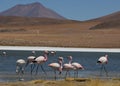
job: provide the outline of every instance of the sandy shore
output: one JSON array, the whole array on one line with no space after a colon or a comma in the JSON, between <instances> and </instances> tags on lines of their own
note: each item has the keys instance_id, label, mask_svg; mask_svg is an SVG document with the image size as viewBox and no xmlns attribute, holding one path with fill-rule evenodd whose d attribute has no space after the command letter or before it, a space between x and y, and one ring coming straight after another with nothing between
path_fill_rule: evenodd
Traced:
<instances>
[{"instance_id":1,"label":"sandy shore","mask_svg":"<svg viewBox=\"0 0 120 86\"><path fill-rule=\"evenodd\" d=\"M83 78L79 79L75 79L75 80L71 78L67 78L69 79L56 81L41 80L37 80L25 82L23 81L16 82L0 83L0 86L120 86L120 79L104 79L106 80L98 79L81 79Z\"/></svg>"}]
</instances>

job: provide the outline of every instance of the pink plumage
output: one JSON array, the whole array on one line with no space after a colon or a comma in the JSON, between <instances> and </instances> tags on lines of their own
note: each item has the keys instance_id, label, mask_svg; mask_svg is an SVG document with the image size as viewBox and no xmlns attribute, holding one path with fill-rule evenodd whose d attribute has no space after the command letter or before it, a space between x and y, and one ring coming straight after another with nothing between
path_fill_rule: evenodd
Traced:
<instances>
[{"instance_id":1,"label":"pink plumage","mask_svg":"<svg viewBox=\"0 0 120 86\"><path fill-rule=\"evenodd\" d=\"M47 74L44 69L42 65L44 63L48 60L48 56L49 52L48 51L44 51L44 55L43 56L39 56L36 58L35 59L35 63L37 63L38 64L36 70L36 74L37 74L39 66L40 65L42 70L45 74L46 76Z\"/></svg>"},{"instance_id":2,"label":"pink plumage","mask_svg":"<svg viewBox=\"0 0 120 86\"><path fill-rule=\"evenodd\" d=\"M66 71L73 70L74 69L74 65L73 67L71 63L72 61L72 56L68 56L69 62L70 63L65 63L63 66L63 70L68 70Z\"/></svg>"},{"instance_id":3,"label":"pink plumage","mask_svg":"<svg viewBox=\"0 0 120 86\"><path fill-rule=\"evenodd\" d=\"M48 65L50 67L54 69L54 70L58 70L59 72L60 64L58 63L52 63Z\"/></svg>"},{"instance_id":4,"label":"pink plumage","mask_svg":"<svg viewBox=\"0 0 120 86\"><path fill-rule=\"evenodd\" d=\"M104 55L106 56L102 56L98 59L97 63L103 64L107 64L108 62L108 55Z\"/></svg>"},{"instance_id":5,"label":"pink plumage","mask_svg":"<svg viewBox=\"0 0 120 86\"><path fill-rule=\"evenodd\" d=\"M36 57L34 56L29 56L27 59L28 64L29 63L33 63Z\"/></svg>"},{"instance_id":6,"label":"pink plumage","mask_svg":"<svg viewBox=\"0 0 120 86\"><path fill-rule=\"evenodd\" d=\"M72 67L73 65L75 70L80 69L84 69L82 65L76 62L73 62L72 65Z\"/></svg>"}]
</instances>

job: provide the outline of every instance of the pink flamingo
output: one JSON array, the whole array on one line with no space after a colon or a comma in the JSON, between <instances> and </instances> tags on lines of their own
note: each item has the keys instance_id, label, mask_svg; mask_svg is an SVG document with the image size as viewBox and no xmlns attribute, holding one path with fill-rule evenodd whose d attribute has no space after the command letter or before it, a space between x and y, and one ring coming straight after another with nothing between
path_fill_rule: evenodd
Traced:
<instances>
[{"instance_id":1,"label":"pink flamingo","mask_svg":"<svg viewBox=\"0 0 120 86\"><path fill-rule=\"evenodd\" d=\"M76 62L74 62L73 61L72 66L74 66L74 72L75 70L77 75L76 75L78 78L78 70L84 70L84 67L80 64ZM74 73L74 79L75 77L75 71Z\"/></svg>"},{"instance_id":2,"label":"pink flamingo","mask_svg":"<svg viewBox=\"0 0 120 86\"><path fill-rule=\"evenodd\" d=\"M97 63L101 64L102 65L101 68L100 76L102 74L102 70L104 70L106 72L106 76L108 76L108 73L106 69L104 64L107 64L108 62L108 55L104 55L106 56L102 56L98 59Z\"/></svg>"},{"instance_id":3,"label":"pink flamingo","mask_svg":"<svg viewBox=\"0 0 120 86\"><path fill-rule=\"evenodd\" d=\"M63 66L63 70L67 71L66 72L65 78L68 76L66 75L70 72L69 71L74 69L74 66L72 66L72 56L68 56L69 62L70 63L65 63ZM69 74L69 75L70 75L71 74Z\"/></svg>"},{"instance_id":4,"label":"pink flamingo","mask_svg":"<svg viewBox=\"0 0 120 86\"><path fill-rule=\"evenodd\" d=\"M16 72L19 76L19 80L25 80L23 79L24 71L24 67L26 63L25 60L21 59L18 59L16 62Z\"/></svg>"},{"instance_id":5,"label":"pink flamingo","mask_svg":"<svg viewBox=\"0 0 120 86\"><path fill-rule=\"evenodd\" d=\"M56 71L60 71L59 72L60 75L62 73L63 65L62 67L63 61L63 57L59 57L58 59L58 63L50 63L48 66L52 68L54 71L55 77L54 77L56 81Z\"/></svg>"},{"instance_id":6,"label":"pink flamingo","mask_svg":"<svg viewBox=\"0 0 120 86\"><path fill-rule=\"evenodd\" d=\"M27 58L27 62L25 67L29 66L27 65L30 64L31 68L31 74L32 76L32 72L35 66L35 57L36 59L35 55L35 51L32 51L32 55Z\"/></svg>"},{"instance_id":7,"label":"pink flamingo","mask_svg":"<svg viewBox=\"0 0 120 86\"><path fill-rule=\"evenodd\" d=\"M31 74L32 76L32 72L35 66L35 58L37 57L33 56L30 56L27 58L27 62L25 67L27 67L28 64L30 64L31 68Z\"/></svg>"},{"instance_id":8,"label":"pink flamingo","mask_svg":"<svg viewBox=\"0 0 120 86\"><path fill-rule=\"evenodd\" d=\"M44 63L48 60L48 56L49 52L48 51L44 51L44 55L42 56L38 56L40 57L35 58L34 62L38 64L36 70L36 75L38 72L39 65L40 65L42 70L45 74L46 76L47 74L44 69L42 65Z\"/></svg>"},{"instance_id":9,"label":"pink flamingo","mask_svg":"<svg viewBox=\"0 0 120 86\"><path fill-rule=\"evenodd\" d=\"M63 69L67 70L66 75L67 77L67 72L68 74L69 70L74 70L74 79L75 77L75 70L77 73L77 78L78 76L78 70L83 69L84 69L82 65L76 62L73 62L72 64L72 56L70 56L68 57L69 61L69 64L64 64Z\"/></svg>"}]
</instances>

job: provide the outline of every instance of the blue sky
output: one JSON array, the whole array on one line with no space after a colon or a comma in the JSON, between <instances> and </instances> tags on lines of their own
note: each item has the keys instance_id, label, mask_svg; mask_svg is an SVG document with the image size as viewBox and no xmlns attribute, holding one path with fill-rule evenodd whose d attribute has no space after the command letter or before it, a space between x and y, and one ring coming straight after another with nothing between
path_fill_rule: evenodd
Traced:
<instances>
[{"instance_id":1,"label":"blue sky","mask_svg":"<svg viewBox=\"0 0 120 86\"><path fill-rule=\"evenodd\" d=\"M26 4L35 2L39 2L45 6L46 7L51 9L55 11L59 14L69 19L77 20L81 20L82 21L91 19L99 17L110 14L115 12L120 11L120 0L0 0L0 12L1 12L18 4Z\"/></svg>"}]
</instances>

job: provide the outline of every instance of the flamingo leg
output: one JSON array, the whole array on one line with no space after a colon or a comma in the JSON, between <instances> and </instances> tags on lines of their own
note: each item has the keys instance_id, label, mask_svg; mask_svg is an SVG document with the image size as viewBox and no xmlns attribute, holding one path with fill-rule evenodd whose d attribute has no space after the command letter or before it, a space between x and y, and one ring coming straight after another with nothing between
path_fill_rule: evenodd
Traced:
<instances>
[{"instance_id":1,"label":"flamingo leg","mask_svg":"<svg viewBox=\"0 0 120 86\"><path fill-rule=\"evenodd\" d=\"M77 79L78 77L78 70L76 71L77 73Z\"/></svg>"},{"instance_id":2,"label":"flamingo leg","mask_svg":"<svg viewBox=\"0 0 120 86\"><path fill-rule=\"evenodd\" d=\"M31 76L32 74L33 69L32 66L34 65L31 64L30 68L31 66Z\"/></svg>"},{"instance_id":3,"label":"flamingo leg","mask_svg":"<svg viewBox=\"0 0 120 86\"><path fill-rule=\"evenodd\" d=\"M29 62L28 60L26 64L25 63L25 68L28 66Z\"/></svg>"},{"instance_id":4,"label":"flamingo leg","mask_svg":"<svg viewBox=\"0 0 120 86\"><path fill-rule=\"evenodd\" d=\"M54 70L54 78L56 81L56 70Z\"/></svg>"},{"instance_id":5,"label":"flamingo leg","mask_svg":"<svg viewBox=\"0 0 120 86\"><path fill-rule=\"evenodd\" d=\"M74 70L74 80L76 77L76 70Z\"/></svg>"},{"instance_id":6,"label":"flamingo leg","mask_svg":"<svg viewBox=\"0 0 120 86\"><path fill-rule=\"evenodd\" d=\"M31 64L31 76L32 74L34 69L36 65L35 64Z\"/></svg>"},{"instance_id":7,"label":"flamingo leg","mask_svg":"<svg viewBox=\"0 0 120 86\"><path fill-rule=\"evenodd\" d=\"M24 75L24 68L22 66L21 71L21 80L25 80L23 79Z\"/></svg>"},{"instance_id":8,"label":"flamingo leg","mask_svg":"<svg viewBox=\"0 0 120 86\"><path fill-rule=\"evenodd\" d=\"M66 79L68 72L68 70L67 70L65 75L65 79Z\"/></svg>"},{"instance_id":9,"label":"flamingo leg","mask_svg":"<svg viewBox=\"0 0 120 86\"><path fill-rule=\"evenodd\" d=\"M38 63L36 70L36 74L35 75L39 74L38 73L39 64Z\"/></svg>"},{"instance_id":10,"label":"flamingo leg","mask_svg":"<svg viewBox=\"0 0 120 86\"><path fill-rule=\"evenodd\" d=\"M45 75L47 76L47 74L42 65L41 64L41 68Z\"/></svg>"},{"instance_id":11,"label":"flamingo leg","mask_svg":"<svg viewBox=\"0 0 120 86\"><path fill-rule=\"evenodd\" d=\"M68 71L69 76L70 78L70 71Z\"/></svg>"},{"instance_id":12,"label":"flamingo leg","mask_svg":"<svg viewBox=\"0 0 120 86\"><path fill-rule=\"evenodd\" d=\"M100 77L102 74L102 70L103 72L104 65L102 64L100 71Z\"/></svg>"},{"instance_id":13,"label":"flamingo leg","mask_svg":"<svg viewBox=\"0 0 120 86\"><path fill-rule=\"evenodd\" d=\"M104 70L106 74L107 77L108 75L108 73L106 67L104 65Z\"/></svg>"},{"instance_id":14,"label":"flamingo leg","mask_svg":"<svg viewBox=\"0 0 120 86\"><path fill-rule=\"evenodd\" d=\"M19 75L18 73L19 79L20 81L25 79L23 79L24 71L23 67L20 67L19 72L18 71Z\"/></svg>"}]
</instances>

